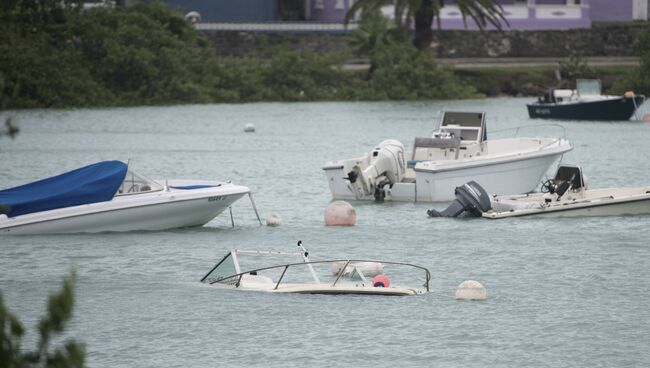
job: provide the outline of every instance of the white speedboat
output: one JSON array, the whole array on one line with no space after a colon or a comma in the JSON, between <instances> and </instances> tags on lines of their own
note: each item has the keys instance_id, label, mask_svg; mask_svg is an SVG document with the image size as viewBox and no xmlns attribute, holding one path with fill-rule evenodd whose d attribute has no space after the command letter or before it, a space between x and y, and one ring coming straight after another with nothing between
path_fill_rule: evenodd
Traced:
<instances>
[{"instance_id":1,"label":"white speedboat","mask_svg":"<svg viewBox=\"0 0 650 368\"><path fill-rule=\"evenodd\" d=\"M113 232L143 230L159 230L204 225L230 206L238 199L250 192L249 188L226 182L187 180L151 180L129 169L127 164L119 161L104 161L80 168L60 175L12 188L0 191L0 234L34 234L96 232Z\"/></svg>"},{"instance_id":2,"label":"white speedboat","mask_svg":"<svg viewBox=\"0 0 650 368\"><path fill-rule=\"evenodd\" d=\"M430 272L426 268L406 263L346 259L320 260L310 260L309 254L299 241L300 252L290 253L262 251L230 250L200 281L216 287L239 290L258 291L274 293L322 294L344 294L402 296L420 295L429 291ZM408 280L412 281L420 278L422 286L414 287L393 285ZM267 265L262 261L270 258L282 258L289 261L285 263ZM393 283L384 272L386 267L392 270L387 272L393 280ZM244 266L251 258L255 258L252 264ZM371 275L376 277L369 279Z\"/></svg>"},{"instance_id":3,"label":"white speedboat","mask_svg":"<svg viewBox=\"0 0 650 368\"><path fill-rule=\"evenodd\" d=\"M528 216L551 217L608 216L650 214L650 186L642 187L595 189L588 189L580 167L572 165L560 165L554 178L542 184L542 193L525 195L491 196L477 182L469 182L455 189L456 199L447 209L442 211L432 210L427 211L430 217L480 217L490 219L497 219Z\"/></svg>"},{"instance_id":4,"label":"white speedboat","mask_svg":"<svg viewBox=\"0 0 650 368\"><path fill-rule=\"evenodd\" d=\"M387 140L381 143L369 153L359 158L328 162L324 168L333 199L362 200L422 201L428 202L449 201L454 199L453 190L467 181L478 180L489 192L498 194L517 193L527 193L533 191L550 166L573 148L566 138L547 137L487 139L485 113L471 112L443 112L438 129L428 138L415 138L412 152L405 153L403 144L395 140ZM521 127L512 129L519 132Z\"/></svg>"}]
</instances>

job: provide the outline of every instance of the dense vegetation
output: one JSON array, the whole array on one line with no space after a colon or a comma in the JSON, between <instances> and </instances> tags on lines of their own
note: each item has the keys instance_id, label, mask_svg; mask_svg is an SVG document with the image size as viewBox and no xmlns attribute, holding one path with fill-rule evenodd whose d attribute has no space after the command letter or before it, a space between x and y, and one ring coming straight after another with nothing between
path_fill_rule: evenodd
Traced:
<instances>
[{"instance_id":1,"label":"dense vegetation","mask_svg":"<svg viewBox=\"0 0 650 368\"><path fill-rule=\"evenodd\" d=\"M68 339L64 344L51 351L51 346L56 341L61 341L61 335L64 331L66 324L71 319L74 303L74 290L75 276L74 271L70 276L65 278L61 290L57 293L50 295L47 307L47 315L40 320L38 325L39 339L36 351L30 351L21 346L22 338L25 332L24 327L16 317L7 310L0 294L0 367L18 368L29 367L63 367L80 368L84 366L85 360L85 349L83 344Z\"/></svg>"},{"instance_id":2,"label":"dense vegetation","mask_svg":"<svg viewBox=\"0 0 650 368\"><path fill-rule=\"evenodd\" d=\"M457 82L453 72L436 64L432 52L419 52L412 46L402 43L388 44L373 56L373 67L370 73L345 71L340 66L346 53L328 54L293 50L287 47L276 47L264 50L256 57L218 57L210 45L178 14L162 4L152 3L126 8L96 8L83 10L80 0L14 0L4 3L0 11L0 88L0 108L100 106L184 103L271 101L349 100L460 98L476 95L474 90Z\"/></svg>"},{"instance_id":3,"label":"dense vegetation","mask_svg":"<svg viewBox=\"0 0 650 368\"><path fill-rule=\"evenodd\" d=\"M235 57L218 56L213 47L186 22L180 14L159 3L149 3L127 8L100 7L84 10L81 0L8 0L0 3L0 99L0 109L43 107L118 106L158 104L275 101L353 100L402 100L464 98L482 95L535 95L550 85L558 84L553 68L506 70L475 70L453 71L438 64L430 49L419 50L412 46L409 31L371 13L365 16L359 30L350 34L348 50L328 54L311 51L299 51L287 46L268 47L249 56ZM637 44L642 60L642 67L628 71L628 78L621 80L622 68L590 69L577 56L560 66L564 80L571 81L576 77L601 77L607 90L618 93L631 89L650 95L650 30ZM354 54L369 58L371 65L369 70L349 71L341 65Z\"/></svg>"},{"instance_id":4,"label":"dense vegetation","mask_svg":"<svg viewBox=\"0 0 650 368\"><path fill-rule=\"evenodd\" d=\"M636 68L628 68L628 69L623 78L619 79L615 84L614 89L617 93L622 93L626 91L632 90L637 93L650 96L650 27L644 31L636 42L635 46L638 54L640 57L640 67Z\"/></svg>"}]
</instances>

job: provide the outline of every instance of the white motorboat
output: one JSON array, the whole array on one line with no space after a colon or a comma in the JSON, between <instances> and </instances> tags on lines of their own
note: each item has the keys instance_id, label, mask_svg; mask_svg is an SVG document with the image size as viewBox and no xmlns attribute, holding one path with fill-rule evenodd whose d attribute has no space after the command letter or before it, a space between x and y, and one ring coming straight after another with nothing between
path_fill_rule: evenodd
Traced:
<instances>
[{"instance_id":1,"label":"white motorboat","mask_svg":"<svg viewBox=\"0 0 650 368\"><path fill-rule=\"evenodd\" d=\"M277 293L320 294L344 294L402 296L420 295L429 292L430 271L423 267L406 263L352 259L310 260L309 254L299 241L300 252L286 252L252 251L232 249L202 278L200 282L222 288ZM404 280L414 280L416 273L422 276L422 287L394 286ZM282 258L289 261L285 263L266 265L259 258L265 260L271 258ZM385 267L390 268L389 274L393 282L384 273ZM250 265L243 265L252 258L257 259ZM368 279L374 274L374 279Z\"/></svg>"},{"instance_id":2,"label":"white motorboat","mask_svg":"<svg viewBox=\"0 0 650 368\"><path fill-rule=\"evenodd\" d=\"M479 180L487 190L495 194L526 193L533 191L550 166L573 148L565 137L537 137L527 138L515 136L524 127L512 128L516 133L514 138L487 139L485 113L471 112L443 112L438 129L435 129L431 137L415 139L412 153L405 153L403 144L395 140L387 140L381 143L369 153L359 158L328 162L324 168L333 199L362 200L421 201L428 202L449 201L454 199L453 189L471 180ZM405 161L407 155L411 160Z\"/></svg>"},{"instance_id":3,"label":"white motorboat","mask_svg":"<svg viewBox=\"0 0 650 368\"><path fill-rule=\"evenodd\" d=\"M83 167L63 174L20 186L0 191L0 234L27 234L116 232L142 230L159 230L204 225L230 206L238 199L250 192L249 188L227 182L190 180L151 180L129 169L127 164L119 161L105 161Z\"/></svg>"},{"instance_id":4,"label":"white motorboat","mask_svg":"<svg viewBox=\"0 0 650 368\"><path fill-rule=\"evenodd\" d=\"M490 219L497 219L528 216L549 217L610 216L650 214L650 186L642 187L595 189L588 189L580 167L573 165L560 165L554 179L545 181L542 186L542 193L523 195L497 196L490 196L480 185L473 181L455 189L456 199L447 209L442 211L432 210L427 211L430 217L480 217Z\"/></svg>"}]
</instances>

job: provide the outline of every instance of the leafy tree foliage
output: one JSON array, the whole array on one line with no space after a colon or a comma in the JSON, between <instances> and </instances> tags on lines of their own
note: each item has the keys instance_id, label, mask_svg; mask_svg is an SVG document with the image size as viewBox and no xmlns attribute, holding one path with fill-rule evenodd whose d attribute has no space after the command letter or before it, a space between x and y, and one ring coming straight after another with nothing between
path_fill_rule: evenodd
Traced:
<instances>
[{"instance_id":1,"label":"leafy tree foliage","mask_svg":"<svg viewBox=\"0 0 650 368\"><path fill-rule=\"evenodd\" d=\"M413 44L419 49L429 48L433 39L433 32L432 27L435 19L440 29L440 15L441 9L445 4L445 0L358 0L349 8L344 21L349 22L359 11L363 17L378 11L381 7L392 4L394 5L394 18L398 25L409 28L412 23L414 26L414 33ZM455 0L455 4L459 10L467 27L466 18L470 17L481 31L490 25L500 30L502 21L507 24L501 5L493 0Z\"/></svg>"},{"instance_id":2,"label":"leafy tree foliage","mask_svg":"<svg viewBox=\"0 0 650 368\"><path fill-rule=\"evenodd\" d=\"M0 294L0 367L15 368L32 367L65 368L79 368L84 367L85 357L85 349L83 345L73 340L66 341L62 347L56 347L54 351L50 351L52 339L63 332L67 323L72 316L74 301L74 290L75 276L74 272L63 280L62 289L57 293L50 295L47 310L47 315L40 320L38 327L40 337L36 351L23 352L21 348L21 340L25 331L19 320L7 310Z\"/></svg>"},{"instance_id":3,"label":"leafy tree foliage","mask_svg":"<svg viewBox=\"0 0 650 368\"><path fill-rule=\"evenodd\" d=\"M636 42L636 48L637 52L640 57L640 66L637 68L630 68L624 78L619 79L615 84L613 91L621 94L627 91L631 91L648 96L650 96L650 27L644 31Z\"/></svg>"},{"instance_id":4,"label":"leafy tree foliage","mask_svg":"<svg viewBox=\"0 0 650 368\"><path fill-rule=\"evenodd\" d=\"M417 83L408 79L391 77L396 86L391 93L372 90L381 87L385 82L373 81L373 74L349 72L340 68L346 53L324 54L312 51L301 51L283 47L268 48L264 55L256 57L219 57L211 46L183 18L181 14L160 3L151 2L130 7L81 9L81 0L6 0L0 8L0 96L0 108L65 107L227 102L339 100L343 99L424 98L431 95L431 91L408 91L402 85L420 88L430 88L426 83ZM468 97L457 93L456 82L452 72L435 66L428 57L393 60L402 69L411 62L414 71L407 78L428 78L431 71L442 74L434 80L452 85L436 87L436 96L443 98ZM374 54L385 45L392 46L404 34L384 19L368 20L369 31L353 43L358 49ZM384 56L380 78L389 78L388 60ZM434 69L425 71L425 63ZM387 30L377 37L377 31ZM380 66L373 63L373 71Z\"/></svg>"}]
</instances>

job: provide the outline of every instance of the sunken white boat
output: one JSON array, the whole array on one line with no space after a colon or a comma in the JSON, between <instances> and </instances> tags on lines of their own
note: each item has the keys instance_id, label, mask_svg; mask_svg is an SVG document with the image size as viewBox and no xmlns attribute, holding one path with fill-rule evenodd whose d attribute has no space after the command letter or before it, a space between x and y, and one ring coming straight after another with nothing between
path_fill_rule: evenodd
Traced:
<instances>
[{"instance_id":1,"label":"sunken white boat","mask_svg":"<svg viewBox=\"0 0 650 368\"><path fill-rule=\"evenodd\" d=\"M416 138L411 152L405 152L403 144L395 140L387 140L381 143L368 154L358 158L327 162L324 168L333 199L360 200L422 201L427 202L450 201L454 199L453 192L455 188L471 180L479 181L491 194L529 193L534 190L551 165L573 148L565 137L520 137L488 139L484 112L443 112L439 124L430 137ZM511 129L518 133L523 127Z\"/></svg>"},{"instance_id":2,"label":"sunken white boat","mask_svg":"<svg viewBox=\"0 0 650 368\"><path fill-rule=\"evenodd\" d=\"M525 195L491 196L477 183L473 181L455 189L456 200L447 209L440 211L432 209L428 211L430 217L480 217L490 219L500 219L514 217L564 217L640 215L650 214L650 186L638 187L594 189L588 189L580 167L573 165L561 165L558 169L554 178L542 184L542 193Z\"/></svg>"},{"instance_id":3,"label":"sunken white boat","mask_svg":"<svg viewBox=\"0 0 650 368\"><path fill-rule=\"evenodd\" d=\"M247 187L226 182L195 180L151 180L129 169L128 165L119 161L105 161L86 166L63 174L20 186L0 191L0 234L38 234L115 232L145 230L161 230L204 225L250 191Z\"/></svg>"},{"instance_id":4,"label":"sunken white boat","mask_svg":"<svg viewBox=\"0 0 650 368\"><path fill-rule=\"evenodd\" d=\"M335 259L327 260L311 257L299 240L300 252L279 252L240 250L235 249L231 250L201 279L202 283L221 288L245 291L257 291L273 293L378 295L385 296L407 296L420 295L429 292L430 272L426 268L408 263L392 262L376 260ZM283 263L267 264L268 260L280 258L290 261ZM421 284L417 286L402 286L401 282L413 282L417 279ZM392 283L387 275L391 276Z\"/></svg>"}]
</instances>

